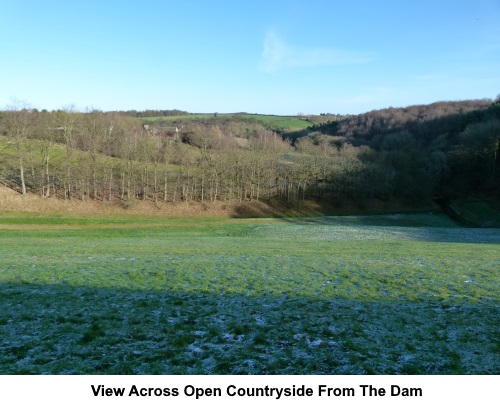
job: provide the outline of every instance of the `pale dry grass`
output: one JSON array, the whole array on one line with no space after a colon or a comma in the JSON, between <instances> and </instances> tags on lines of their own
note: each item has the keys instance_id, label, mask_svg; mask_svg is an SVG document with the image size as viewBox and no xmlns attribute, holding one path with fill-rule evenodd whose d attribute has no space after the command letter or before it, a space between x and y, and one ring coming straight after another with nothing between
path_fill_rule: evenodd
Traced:
<instances>
[{"instance_id":1,"label":"pale dry grass","mask_svg":"<svg viewBox=\"0 0 500 405\"><path fill-rule=\"evenodd\" d=\"M280 217L305 217L331 215L359 215L426 212L435 212L439 210L437 206L432 203L424 205L420 202L403 200L383 201L374 199L359 201L344 201L340 204L328 201L318 202L309 200L293 202L275 200L271 202L239 200L210 202L188 201L169 202L146 200L138 200L125 201L117 198L112 201L98 201L90 199L83 201L78 199L66 200L52 197L46 198L31 194L24 196L9 188L0 185L0 211L14 211L79 214L102 214L117 215L126 214L152 216L177 217L210 217L233 218Z\"/></svg>"},{"instance_id":2,"label":"pale dry grass","mask_svg":"<svg viewBox=\"0 0 500 405\"><path fill-rule=\"evenodd\" d=\"M259 201L246 201L186 202L156 202L149 200L136 200L126 203L119 199L112 201L80 200L76 199L66 200L52 197L46 198L31 194L23 195L7 187L0 187L0 210L7 211L50 212L77 214L126 214L156 216L183 217L267 217L287 215L321 215L321 208L316 204L308 201L299 208L291 208L278 203L269 204Z\"/></svg>"}]
</instances>

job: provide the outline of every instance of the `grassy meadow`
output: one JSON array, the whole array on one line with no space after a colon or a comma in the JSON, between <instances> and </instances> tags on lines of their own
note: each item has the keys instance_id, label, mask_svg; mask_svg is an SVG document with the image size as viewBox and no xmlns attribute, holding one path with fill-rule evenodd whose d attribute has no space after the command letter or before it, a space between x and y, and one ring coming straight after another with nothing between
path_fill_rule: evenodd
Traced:
<instances>
[{"instance_id":1,"label":"grassy meadow","mask_svg":"<svg viewBox=\"0 0 500 405\"><path fill-rule=\"evenodd\" d=\"M460 228L445 216L434 214L279 219L195 218L191 219L116 215L61 215L0 212L0 374L450 374L500 374L500 230Z\"/></svg>"}]
</instances>

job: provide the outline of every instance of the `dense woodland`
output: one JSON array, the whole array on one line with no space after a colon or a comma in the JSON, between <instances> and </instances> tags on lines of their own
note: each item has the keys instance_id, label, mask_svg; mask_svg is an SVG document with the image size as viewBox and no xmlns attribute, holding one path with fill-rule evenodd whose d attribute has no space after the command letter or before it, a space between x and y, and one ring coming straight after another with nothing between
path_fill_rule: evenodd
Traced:
<instances>
[{"instance_id":1,"label":"dense woodland","mask_svg":"<svg viewBox=\"0 0 500 405\"><path fill-rule=\"evenodd\" d=\"M16 104L0 113L0 182L23 193L35 193L41 196L74 199L130 202L139 199L167 202L192 201L269 200L276 199L295 201L315 199L329 202L404 199L427 201L436 197L451 198L472 196L500 198L500 171L498 157L500 150L500 100L472 100L376 110L364 114L333 119L299 131L279 131L251 116L239 115L214 115L210 117L144 121L145 116L188 115L180 111L79 112L70 108L56 111L41 111Z\"/></svg>"}]
</instances>

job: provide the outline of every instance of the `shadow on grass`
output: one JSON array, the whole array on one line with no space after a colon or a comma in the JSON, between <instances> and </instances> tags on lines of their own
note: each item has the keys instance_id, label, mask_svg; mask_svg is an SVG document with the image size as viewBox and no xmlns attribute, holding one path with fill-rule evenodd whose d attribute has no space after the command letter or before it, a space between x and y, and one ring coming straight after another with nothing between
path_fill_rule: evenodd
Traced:
<instances>
[{"instance_id":1,"label":"shadow on grass","mask_svg":"<svg viewBox=\"0 0 500 405\"><path fill-rule=\"evenodd\" d=\"M381 239L404 240L411 240L431 242L476 243L500 244L500 229L483 229L458 227L453 222L443 215L427 214L399 214L395 215L351 216L333 216L302 218L282 218L278 220L288 223L306 227L311 225L332 226L332 236L336 230L346 233L345 239L349 239L349 231L352 231L352 239L363 239L363 228L369 233L373 232L373 236L367 235L367 239L374 238L376 233L383 235Z\"/></svg>"},{"instance_id":2,"label":"shadow on grass","mask_svg":"<svg viewBox=\"0 0 500 405\"><path fill-rule=\"evenodd\" d=\"M497 355L500 345L498 335L499 307L490 303L430 302L339 300L314 300L283 296L250 297L242 294L224 295L105 289L54 285L16 284L0 284L0 300L2 307L0 318L0 373L5 374L458 374L499 373L500 363Z\"/></svg>"},{"instance_id":3,"label":"shadow on grass","mask_svg":"<svg viewBox=\"0 0 500 405\"><path fill-rule=\"evenodd\" d=\"M232 215L235 218L249 218L268 217L286 218L309 217L363 215L377 215L399 213L409 213L436 212L439 210L439 206L431 201L425 202L410 200L398 199L387 201L374 198L364 200L339 198L331 196L320 199L305 200L290 199L292 200L280 199L243 201L235 206Z\"/></svg>"}]
</instances>

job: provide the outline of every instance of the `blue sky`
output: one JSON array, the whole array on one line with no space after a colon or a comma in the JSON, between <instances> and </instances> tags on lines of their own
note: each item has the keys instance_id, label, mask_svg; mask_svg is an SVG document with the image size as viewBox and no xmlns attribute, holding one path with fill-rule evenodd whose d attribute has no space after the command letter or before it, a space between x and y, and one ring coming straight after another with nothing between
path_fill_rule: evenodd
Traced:
<instances>
[{"instance_id":1,"label":"blue sky","mask_svg":"<svg viewBox=\"0 0 500 405\"><path fill-rule=\"evenodd\" d=\"M327 113L353 114L391 106L395 107L439 101L497 97L500 92L500 6L499 0L453 1L356 1L292 1L255 0L248 2L214 0L208 1L92 1L48 1L0 0L0 108L10 105L14 99L23 100L38 108L56 109L74 105L81 110L90 107L105 110L181 109L193 112L241 112L278 114Z\"/></svg>"}]
</instances>

